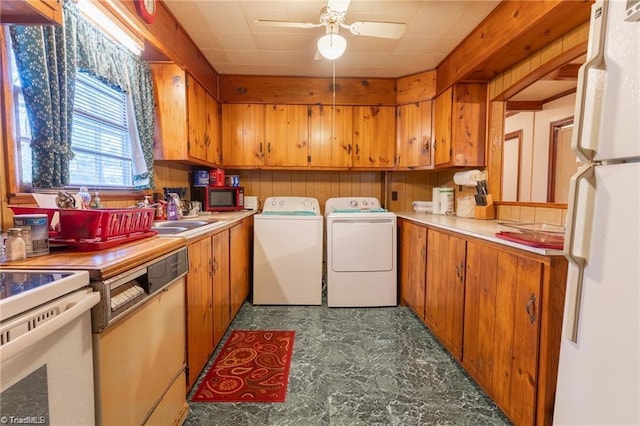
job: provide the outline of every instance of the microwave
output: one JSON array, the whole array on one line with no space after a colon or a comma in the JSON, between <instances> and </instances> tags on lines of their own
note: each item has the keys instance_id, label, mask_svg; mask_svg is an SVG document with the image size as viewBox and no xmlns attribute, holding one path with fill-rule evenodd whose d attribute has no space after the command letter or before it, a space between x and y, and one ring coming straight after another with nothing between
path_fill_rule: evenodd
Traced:
<instances>
[{"instance_id":1,"label":"microwave","mask_svg":"<svg viewBox=\"0 0 640 426\"><path fill-rule=\"evenodd\" d=\"M204 187L191 187L191 199L202 202L202 207L203 211L217 212L226 211L236 211L244 209L244 188L239 186L208 186Z\"/></svg>"}]
</instances>

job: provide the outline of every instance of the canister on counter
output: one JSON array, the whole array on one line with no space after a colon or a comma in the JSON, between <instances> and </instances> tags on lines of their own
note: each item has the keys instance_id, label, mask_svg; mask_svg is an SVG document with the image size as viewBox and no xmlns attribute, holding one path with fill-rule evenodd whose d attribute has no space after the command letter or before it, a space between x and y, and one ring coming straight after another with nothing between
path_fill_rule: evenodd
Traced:
<instances>
[{"instance_id":1,"label":"canister on counter","mask_svg":"<svg viewBox=\"0 0 640 426\"><path fill-rule=\"evenodd\" d=\"M193 186L200 187L204 187L208 186L210 182L210 178L209 171L207 170L195 170L193 173Z\"/></svg>"},{"instance_id":2,"label":"canister on counter","mask_svg":"<svg viewBox=\"0 0 640 426\"><path fill-rule=\"evenodd\" d=\"M440 193L439 199L440 201L440 214L447 215L455 215L454 202L454 189L452 188L442 187L439 189Z\"/></svg>"},{"instance_id":3,"label":"canister on counter","mask_svg":"<svg viewBox=\"0 0 640 426\"><path fill-rule=\"evenodd\" d=\"M22 229L22 237L25 242L27 257L45 255L49 253L48 218L46 214L23 214L21 215L14 215L14 226Z\"/></svg>"}]
</instances>

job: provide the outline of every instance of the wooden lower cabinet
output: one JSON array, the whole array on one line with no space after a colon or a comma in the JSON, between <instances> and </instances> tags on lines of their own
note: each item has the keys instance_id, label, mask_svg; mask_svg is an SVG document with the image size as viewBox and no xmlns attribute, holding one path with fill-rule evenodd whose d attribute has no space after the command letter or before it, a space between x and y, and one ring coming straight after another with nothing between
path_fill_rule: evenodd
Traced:
<instances>
[{"instance_id":1,"label":"wooden lower cabinet","mask_svg":"<svg viewBox=\"0 0 640 426\"><path fill-rule=\"evenodd\" d=\"M462 357L464 300L466 240L442 232L428 229L427 252L425 322L440 341L459 362Z\"/></svg>"},{"instance_id":2,"label":"wooden lower cabinet","mask_svg":"<svg viewBox=\"0 0 640 426\"><path fill-rule=\"evenodd\" d=\"M567 262L563 256L545 256L399 219L401 300L419 316L424 311L424 322L445 347L490 396L515 425L552 425L563 316ZM426 247L426 270L422 269L425 262L417 254ZM421 272L427 276L424 286L419 276ZM420 299L424 300L424 310L420 306Z\"/></svg>"},{"instance_id":3,"label":"wooden lower cabinet","mask_svg":"<svg viewBox=\"0 0 640 426\"><path fill-rule=\"evenodd\" d=\"M402 304L407 305L418 317L424 321L425 317L425 292L427 241L427 231L426 227L401 219L397 221L400 228L398 234L400 240L398 245L400 254L400 277L401 300Z\"/></svg>"},{"instance_id":4,"label":"wooden lower cabinet","mask_svg":"<svg viewBox=\"0 0 640 426\"><path fill-rule=\"evenodd\" d=\"M199 375L224 335L234 317L248 295L249 283L249 249L252 238L252 220L250 216L229 229L202 238L188 244L189 266L186 289L187 371L187 391L193 386Z\"/></svg>"},{"instance_id":5,"label":"wooden lower cabinet","mask_svg":"<svg viewBox=\"0 0 640 426\"><path fill-rule=\"evenodd\" d=\"M212 237L213 253L213 347L215 348L222 338L231 321L230 304L230 297L229 248L229 229L217 234Z\"/></svg>"},{"instance_id":6,"label":"wooden lower cabinet","mask_svg":"<svg viewBox=\"0 0 640 426\"><path fill-rule=\"evenodd\" d=\"M251 243L252 239L249 239L251 219L246 219L239 224L234 226L230 230L230 283L230 319L232 320L238 312L247 298L249 293L250 264Z\"/></svg>"},{"instance_id":7,"label":"wooden lower cabinet","mask_svg":"<svg viewBox=\"0 0 640 426\"><path fill-rule=\"evenodd\" d=\"M207 361L212 354L214 346L213 341L213 306L212 265L210 261L212 257L212 246L210 236L192 243L188 247L189 271L187 275L186 298L187 340L187 364L188 368L187 381L187 387L190 388L195 382L199 373L204 367Z\"/></svg>"},{"instance_id":8,"label":"wooden lower cabinet","mask_svg":"<svg viewBox=\"0 0 640 426\"><path fill-rule=\"evenodd\" d=\"M527 257L469 242L468 246L467 285L465 316L464 365L471 375L484 387L494 400L516 424L533 424L535 419L536 393L538 382L537 360L540 334L540 310L543 263Z\"/></svg>"}]
</instances>

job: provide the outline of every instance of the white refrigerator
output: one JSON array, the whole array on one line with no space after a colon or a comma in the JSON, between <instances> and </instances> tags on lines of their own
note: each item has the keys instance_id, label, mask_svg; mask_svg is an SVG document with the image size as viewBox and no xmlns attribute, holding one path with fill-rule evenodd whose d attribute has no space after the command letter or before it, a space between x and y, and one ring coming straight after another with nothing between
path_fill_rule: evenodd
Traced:
<instances>
[{"instance_id":1,"label":"white refrigerator","mask_svg":"<svg viewBox=\"0 0 640 426\"><path fill-rule=\"evenodd\" d=\"M569 261L569 267L554 416L554 425L640 425L640 106L640 2L636 0L597 0L592 7L587 59L579 74L572 145L575 152L586 163L571 180L564 252Z\"/></svg>"}]
</instances>

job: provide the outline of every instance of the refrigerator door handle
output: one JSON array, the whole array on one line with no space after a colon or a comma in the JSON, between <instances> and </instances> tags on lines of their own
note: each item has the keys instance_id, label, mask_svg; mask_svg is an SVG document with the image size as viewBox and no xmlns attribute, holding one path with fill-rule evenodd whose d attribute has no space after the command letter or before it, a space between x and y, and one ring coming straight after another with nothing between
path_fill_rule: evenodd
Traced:
<instances>
[{"instance_id":1,"label":"refrigerator door handle","mask_svg":"<svg viewBox=\"0 0 640 426\"><path fill-rule=\"evenodd\" d=\"M593 162L581 167L578 171L571 179L569 189L569 208L567 216L566 235L563 251L570 264L569 271L567 278L567 285L565 331L565 337L577 344L578 327L580 312L580 305L582 294L583 278L586 259L576 254L576 232L579 212L582 216L580 221L582 228L586 227L588 222L584 220L584 216L590 214L587 208L580 209L578 203L580 196L580 181L587 179L593 176L595 167ZM580 236L585 235L586 229L580 229Z\"/></svg>"},{"instance_id":2,"label":"refrigerator door handle","mask_svg":"<svg viewBox=\"0 0 640 426\"><path fill-rule=\"evenodd\" d=\"M590 32L589 37L590 43L588 48L587 61L580 67L578 75L575 110L574 117L575 124L571 144L572 149L583 163L587 163L592 160L595 154L595 150L587 148L583 145L585 128L585 116L587 96L587 91L590 87L589 78L590 70L596 68L602 64L604 59L605 33L605 26L607 11L607 2L598 1L592 7ZM597 132L590 132L591 137L598 137ZM600 97L594 95L594 100L600 100ZM588 121L589 127L591 127L593 119Z\"/></svg>"}]
</instances>

